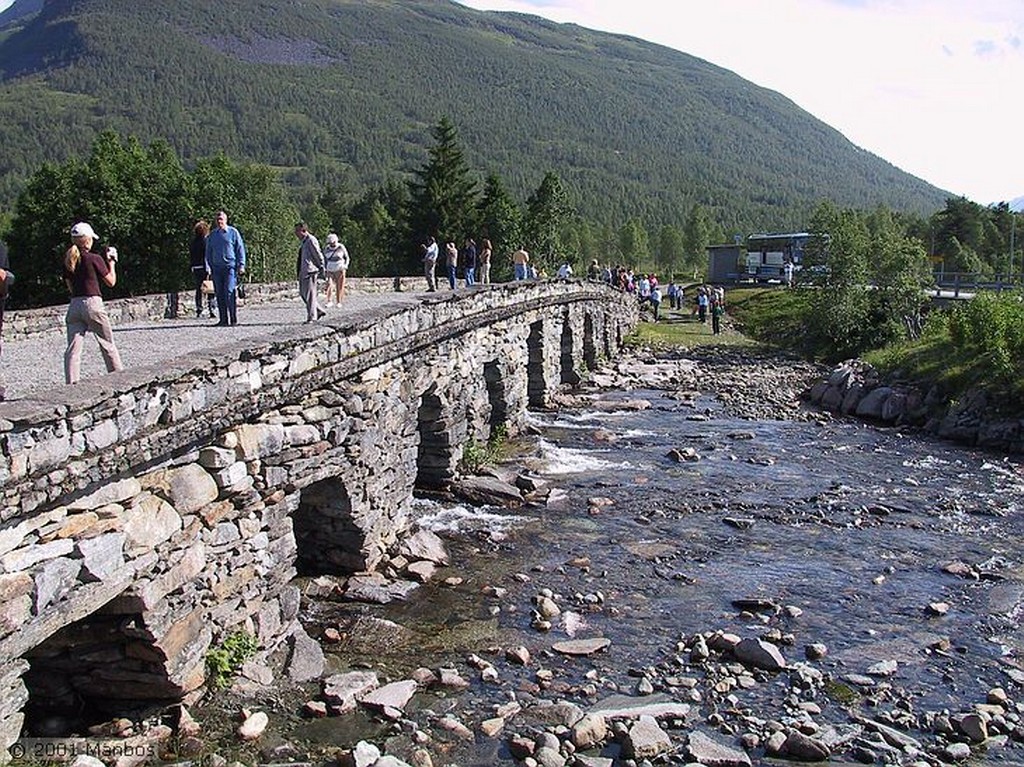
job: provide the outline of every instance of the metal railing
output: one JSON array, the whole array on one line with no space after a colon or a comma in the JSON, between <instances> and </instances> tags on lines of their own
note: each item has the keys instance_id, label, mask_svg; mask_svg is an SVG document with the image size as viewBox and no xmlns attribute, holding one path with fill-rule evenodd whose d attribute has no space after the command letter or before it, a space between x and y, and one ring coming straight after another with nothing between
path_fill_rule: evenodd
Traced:
<instances>
[{"instance_id":1,"label":"metal railing","mask_svg":"<svg viewBox=\"0 0 1024 767\"><path fill-rule=\"evenodd\" d=\"M1019 273L1010 275L955 272L936 273L933 290L936 297L963 298L971 297L976 292L981 290L998 292L1020 290L1024 289L1024 274Z\"/></svg>"}]
</instances>

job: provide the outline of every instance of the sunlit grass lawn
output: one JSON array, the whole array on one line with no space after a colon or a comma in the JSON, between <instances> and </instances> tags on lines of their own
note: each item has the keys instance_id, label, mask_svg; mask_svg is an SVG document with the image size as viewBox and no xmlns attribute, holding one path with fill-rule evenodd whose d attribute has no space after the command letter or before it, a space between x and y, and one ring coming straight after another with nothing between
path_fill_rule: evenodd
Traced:
<instances>
[{"instance_id":1,"label":"sunlit grass lawn","mask_svg":"<svg viewBox=\"0 0 1024 767\"><path fill-rule=\"evenodd\" d=\"M627 339L628 343L658 347L670 347L674 346L689 347L704 345L757 346L757 342L745 336L733 328L728 317L723 318L722 331L719 335L713 335L710 316L706 324L702 324L687 310L667 310L663 308L658 323L641 321L635 330Z\"/></svg>"}]
</instances>

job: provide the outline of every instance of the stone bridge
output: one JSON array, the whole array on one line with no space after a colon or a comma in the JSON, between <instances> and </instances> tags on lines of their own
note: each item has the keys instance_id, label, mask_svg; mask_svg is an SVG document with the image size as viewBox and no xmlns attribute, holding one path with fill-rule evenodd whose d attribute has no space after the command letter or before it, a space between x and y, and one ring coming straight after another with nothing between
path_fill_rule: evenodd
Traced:
<instances>
[{"instance_id":1,"label":"stone bridge","mask_svg":"<svg viewBox=\"0 0 1024 767\"><path fill-rule=\"evenodd\" d=\"M31 734L47 734L33 723L74 717L85 708L109 718L143 703L186 701L199 697L206 681L205 657L212 643L242 628L258 638L262 657L289 655L293 679L317 677L323 655L297 622L301 594L292 582L298 568L310 572L373 572L403 541L408 530L406 512L415 486L443 486L454 477L466 443L486 440L500 427L515 434L528 408L545 408L553 392L615 353L637 320L635 299L595 282L511 284L452 294L424 294L416 302L393 305L383 300L353 321L309 328L291 325L265 338L185 355L153 368L120 373L0 406L0 755L17 739L27 719ZM152 343L174 343L157 330Z\"/></svg>"}]
</instances>

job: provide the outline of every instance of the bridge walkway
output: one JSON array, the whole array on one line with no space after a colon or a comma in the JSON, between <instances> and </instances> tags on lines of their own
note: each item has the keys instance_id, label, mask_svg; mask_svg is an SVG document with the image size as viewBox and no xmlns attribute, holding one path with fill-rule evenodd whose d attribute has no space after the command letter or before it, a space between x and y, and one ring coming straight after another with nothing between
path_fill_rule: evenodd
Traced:
<instances>
[{"instance_id":1,"label":"bridge walkway","mask_svg":"<svg viewBox=\"0 0 1024 767\"><path fill-rule=\"evenodd\" d=\"M158 366L185 354L207 351L215 358L219 349L236 346L240 341L251 340L255 342L272 338L284 326L304 326L306 308L299 298L239 305L237 326L217 327L214 320L186 315L177 319L130 322L113 326L114 338L126 371ZM31 398L33 394L65 387L62 362L67 338L62 328L54 331L21 338L4 339L1 363L3 367L8 402ZM319 325L336 327L359 321L386 302L389 306L415 305L428 296L443 296L445 293L429 294L425 292L348 293L340 306L331 307ZM95 336L88 334L82 356L82 382L92 381L107 375ZM316 325L311 325L311 332L316 332Z\"/></svg>"}]
</instances>

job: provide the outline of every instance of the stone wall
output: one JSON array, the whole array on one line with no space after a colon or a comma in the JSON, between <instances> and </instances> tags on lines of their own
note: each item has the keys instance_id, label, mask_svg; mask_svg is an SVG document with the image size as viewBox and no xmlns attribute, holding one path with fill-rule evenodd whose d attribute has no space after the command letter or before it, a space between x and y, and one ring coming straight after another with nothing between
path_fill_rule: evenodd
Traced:
<instances>
[{"instance_id":1,"label":"stone wall","mask_svg":"<svg viewBox=\"0 0 1024 767\"><path fill-rule=\"evenodd\" d=\"M26 710L34 720L56 721L84 705L115 712L145 701L184 700L201 693L205 679L204 658L213 641L241 628L258 637L261 657L286 650L288 673L297 680L318 676L323 654L297 623L300 597L291 582L298 568L315 573L373 571L397 548L408 528L406 514L414 485L442 485L453 478L467 440L486 440L499 426L514 434L529 407L546 407L555 388L574 381L601 356L614 354L637 318L635 299L595 283L535 283L431 299L410 310L381 306L350 327L288 328L280 339L256 349L242 345L216 360L183 359L158 371L127 371L112 391L106 381L76 386L71 402L45 396L0 406L0 749L18 737Z\"/></svg>"},{"instance_id":2,"label":"stone wall","mask_svg":"<svg viewBox=\"0 0 1024 767\"><path fill-rule=\"evenodd\" d=\"M173 317L176 310L187 316L194 313L194 291L183 291L176 293L148 295L132 298L106 300L105 305L113 326L140 321L151 321ZM11 339L53 332L64 333L67 303L35 309L6 311L4 318L4 338ZM241 306L280 300L298 298L298 288L295 282L246 284L246 299L240 299ZM351 278L346 281L346 292L370 294L395 291L394 278ZM424 289L424 278L404 277L399 280L399 290L408 292Z\"/></svg>"},{"instance_id":3,"label":"stone wall","mask_svg":"<svg viewBox=\"0 0 1024 767\"><path fill-rule=\"evenodd\" d=\"M1003 417L999 415L998 404L990 402L987 392L979 388L971 389L957 401L950 402L940 394L936 387L923 389L915 384L884 379L873 367L860 360L849 360L836 367L828 376L814 385L806 395L810 402L832 412L853 416L880 423L918 427L940 438L982 448L1018 454L1024 453L1024 419L1017 417Z\"/></svg>"}]
</instances>

